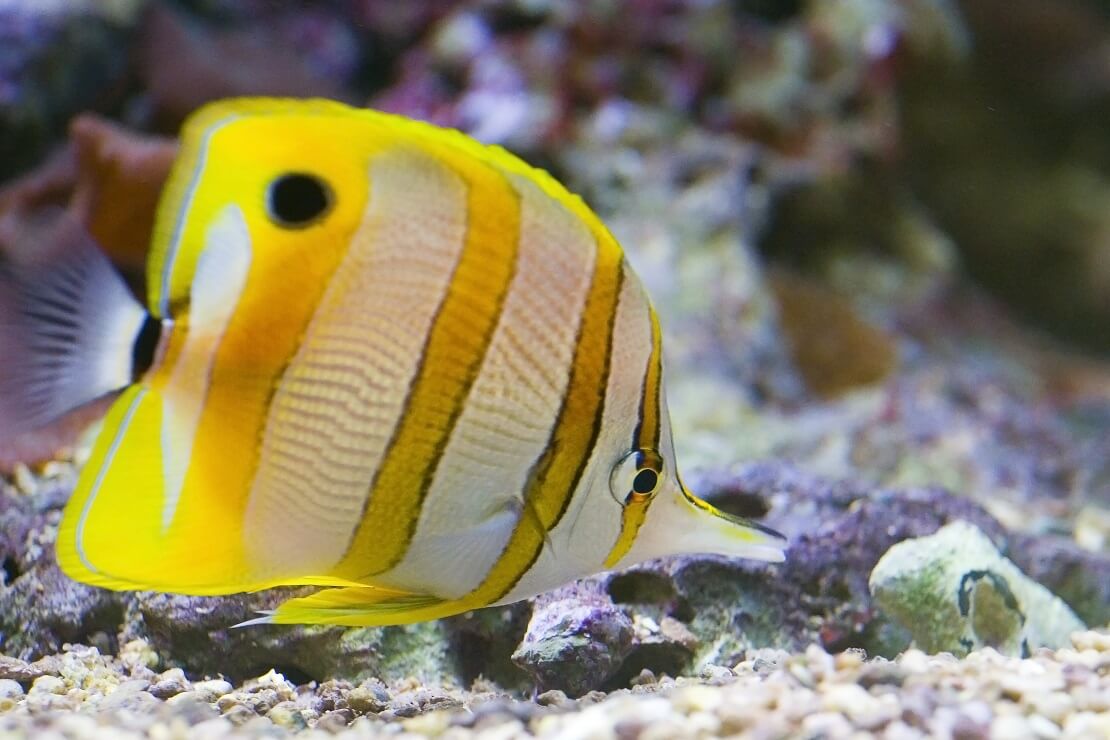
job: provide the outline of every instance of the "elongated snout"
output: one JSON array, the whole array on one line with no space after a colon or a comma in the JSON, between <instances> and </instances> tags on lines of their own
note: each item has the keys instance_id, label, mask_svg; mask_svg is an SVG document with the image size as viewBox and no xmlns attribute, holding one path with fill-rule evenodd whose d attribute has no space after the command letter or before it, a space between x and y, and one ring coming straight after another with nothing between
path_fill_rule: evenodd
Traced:
<instances>
[{"instance_id":1,"label":"elongated snout","mask_svg":"<svg viewBox=\"0 0 1110 740\"><path fill-rule=\"evenodd\" d=\"M665 491L660 491L648 514L635 543L627 555L618 563L618 567L624 567L653 558L684 554L714 554L745 558L769 562L781 562L785 560L786 537L774 530L755 521L725 513L692 493L680 481L672 481Z\"/></svg>"},{"instance_id":2,"label":"elongated snout","mask_svg":"<svg viewBox=\"0 0 1110 740\"><path fill-rule=\"evenodd\" d=\"M690 529L697 533L698 543L692 543L697 552L712 552L772 562L782 562L785 558L786 537L773 529L750 519L729 514L720 510L692 493L680 484L682 497L689 507L689 515L695 520Z\"/></svg>"}]
</instances>

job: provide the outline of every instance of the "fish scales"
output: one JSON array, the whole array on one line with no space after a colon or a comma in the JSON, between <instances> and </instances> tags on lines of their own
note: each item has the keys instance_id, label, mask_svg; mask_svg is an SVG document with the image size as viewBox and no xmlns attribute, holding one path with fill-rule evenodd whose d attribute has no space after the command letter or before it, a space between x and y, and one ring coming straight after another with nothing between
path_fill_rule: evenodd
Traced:
<instances>
[{"instance_id":1,"label":"fish scales","mask_svg":"<svg viewBox=\"0 0 1110 740\"><path fill-rule=\"evenodd\" d=\"M560 518L552 527L549 536L553 542L564 543L561 548L538 548L532 559L530 568L518 577L512 591L502 597L502 601L509 602L569 568L578 567L580 576L596 571L596 563L604 561L620 533L620 517L611 516L611 497L607 500L589 493L608 483L609 466L595 467L593 474L584 477ZM603 450L615 447L630 451L630 437L634 428L628 421L638 422L638 411L641 406L643 371L651 352L649 327L643 309L646 298L635 280L621 277L620 294L613 320L612 364L619 368L641 368L639 372L610 372L603 388L604 405L600 411L599 436L592 451L595 456L605 455Z\"/></svg>"},{"instance_id":2,"label":"fish scales","mask_svg":"<svg viewBox=\"0 0 1110 740\"><path fill-rule=\"evenodd\" d=\"M634 435L637 450L659 450L661 430L660 415L661 410L662 362L661 333L657 316L653 310L649 310L651 338L651 352L647 362L642 385L643 390L638 415L638 423ZM650 497L633 494L623 509L619 537L605 560L607 566L612 567L628 552L645 518L650 502Z\"/></svg>"},{"instance_id":3,"label":"fish scales","mask_svg":"<svg viewBox=\"0 0 1110 740\"><path fill-rule=\"evenodd\" d=\"M371 188L365 219L356 232L344 262L337 268L302 342L273 398L276 409L291 416L298 415L287 399L290 392L303 388L306 394L317 385L315 365L340 355L357 358L362 367L360 382L343 386L326 407L311 409L328 417L319 421L320 435L307 436L285 426L278 416L267 426L262 448L262 464L251 492L247 512L247 540L256 546L255 562L274 564L276 578L286 575L288 568L303 568L299 551L291 551L287 543L303 538L314 569L331 569L341 560L362 520L374 477L386 455L395 428L403 417L408 391L418 375L422 351L440 305L445 299L466 238L467 210L466 184L455 172L423 157L404 152L379 154L368 166ZM329 448L328 437L346 436L357 452L339 486L326 479L341 473L325 467L297 481L268 463L286 451ZM342 516L343 522L314 530L312 520L288 515L289 507L281 499L299 498L304 487L314 487L319 502ZM336 327L352 327L359 342L335 339ZM359 391L370 383L379 389L363 397ZM424 216L427 227L415 228Z\"/></svg>"},{"instance_id":4,"label":"fish scales","mask_svg":"<svg viewBox=\"0 0 1110 740\"><path fill-rule=\"evenodd\" d=\"M579 318L591 280L595 259L595 240L590 230L525 179L510 178L520 197L519 263L476 382L436 470L432 486L420 512L420 522L402 562L383 577L390 584L420 582L426 588L460 597L477 587L502 552L523 510L523 499L530 470L546 451L570 374ZM440 550L448 543L470 556L448 560L452 567L444 568ZM489 459L496 449L498 465L492 470L480 461ZM495 495L486 497L467 494L485 487ZM459 530L474 532L465 538L451 535Z\"/></svg>"},{"instance_id":5,"label":"fish scales","mask_svg":"<svg viewBox=\"0 0 1110 740\"><path fill-rule=\"evenodd\" d=\"M490 343L516 268L519 245L519 198L504 174L489 166L448 150L436 153L467 182L467 229L465 241L448 289L421 350L421 362L387 452L375 475L362 521L335 573L358 582L390 570L404 556L437 466L465 403Z\"/></svg>"}]
</instances>

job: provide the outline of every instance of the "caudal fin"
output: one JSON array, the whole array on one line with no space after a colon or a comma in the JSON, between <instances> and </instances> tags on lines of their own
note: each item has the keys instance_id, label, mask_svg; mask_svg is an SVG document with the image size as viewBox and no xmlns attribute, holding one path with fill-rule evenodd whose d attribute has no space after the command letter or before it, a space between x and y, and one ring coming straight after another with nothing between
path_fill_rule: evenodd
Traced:
<instances>
[{"instance_id":1,"label":"caudal fin","mask_svg":"<svg viewBox=\"0 0 1110 740\"><path fill-rule=\"evenodd\" d=\"M28 254L0 254L0 440L10 440L41 427L90 402L132 383L134 347L148 316L103 254L84 231L62 218L50 247Z\"/></svg>"}]
</instances>

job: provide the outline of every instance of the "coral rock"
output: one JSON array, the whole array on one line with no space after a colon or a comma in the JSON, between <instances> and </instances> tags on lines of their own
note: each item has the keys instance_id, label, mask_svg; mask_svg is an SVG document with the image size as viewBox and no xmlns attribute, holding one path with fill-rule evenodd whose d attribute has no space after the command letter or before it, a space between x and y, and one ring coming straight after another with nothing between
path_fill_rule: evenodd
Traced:
<instances>
[{"instance_id":1,"label":"coral rock","mask_svg":"<svg viewBox=\"0 0 1110 740\"><path fill-rule=\"evenodd\" d=\"M876 602L911 632L917 645L929 652L949 652L962 656L978 648L992 647L1008 655L1027 655L1040 646L1059 648L1069 644L1071 634L1086 628L1065 603L1022 573L1012 562L1004 558L981 531L964 521L953 522L931 536L905 541L889 549L872 572L869 585Z\"/></svg>"},{"instance_id":2,"label":"coral rock","mask_svg":"<svg viewBox=\"0 0 1110 740\"><path fill-rule=\"evenodd\" d=\"M601 685L618 669L633 643L634 629L628 615L599 592L592 581L563 588L537 602L526 636L512 656L513 662L530 673L544 690L556 688L577 696Z\"/></svg>"}]
</instances>

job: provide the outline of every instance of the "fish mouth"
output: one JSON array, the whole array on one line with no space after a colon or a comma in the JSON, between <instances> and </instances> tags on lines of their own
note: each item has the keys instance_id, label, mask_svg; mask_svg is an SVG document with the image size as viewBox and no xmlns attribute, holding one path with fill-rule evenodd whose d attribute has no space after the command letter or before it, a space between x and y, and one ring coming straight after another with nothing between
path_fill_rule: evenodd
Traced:
<instances>
[{"instance_id":1,"label":"fish mouth","mask_svg":"<svg viewBox=\"0 0 1110 740\"><path fill-rule=\"evenodd\" d=\"M788 538L778 531L766 525L754 520L744 517L737 516L714 508L713 513L717 516L733 524L749 529L757 530L780 545L785 546L788 542Z\"/></svg>"},{"instance_id":2,"label":"fish mouth","mask_svg":"<svg viewBox=\"0 0 1110 740\"><path fill-rule=\"evenodd\" d=\"M702 533L707 542L712 542L719 553L772 562L783 562L788 541L787 537L773 528L756 521L722 511L689 491L684 484L679 487L683 497L692 507L712 517L707 521L716 522L715 526Z\"/></svg>"}]
</instances>

